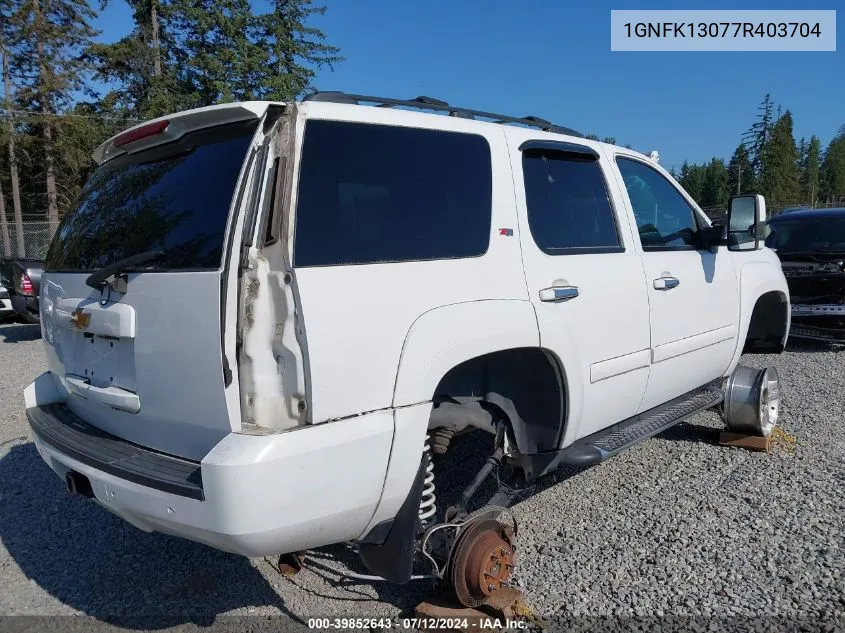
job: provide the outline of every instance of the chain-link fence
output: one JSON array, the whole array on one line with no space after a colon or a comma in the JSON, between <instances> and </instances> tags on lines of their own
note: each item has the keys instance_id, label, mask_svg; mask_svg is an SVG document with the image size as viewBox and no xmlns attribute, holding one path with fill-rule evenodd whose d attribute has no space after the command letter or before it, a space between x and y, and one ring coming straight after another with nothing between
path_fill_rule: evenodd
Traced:
<instances>
[{"instance_id":1,"label":"chain-link fence","mask_svg":"<svg viewBox=\"0 0 845 633\"><path fill-rule=\"evenodd\" d=\"M23 221L22 226L22 231L19 236L15 222L8 222L8 242L6 242L4 234L0 234L0 256L36 259L44 259L53 235L53 231L48 221Z\"/></svg>"},{"instance_id":2,"label":"chain-link fence","mask_svg":"<svg viewBox=\"0 0 845 633\"><path fill-rule=\"evenodd\" d=\"M767 206L767 213L769 217L779 214L787 210L794 209L807 209L840 208L845 207L845 197L836 201L823 203L817 202L814 204L798 202L791 204L772 206ZM712 220L720 219L726 217L727 213L727 206L711 206L709 207L702 207L702 211Z\"/></svg>"}]
</instances>

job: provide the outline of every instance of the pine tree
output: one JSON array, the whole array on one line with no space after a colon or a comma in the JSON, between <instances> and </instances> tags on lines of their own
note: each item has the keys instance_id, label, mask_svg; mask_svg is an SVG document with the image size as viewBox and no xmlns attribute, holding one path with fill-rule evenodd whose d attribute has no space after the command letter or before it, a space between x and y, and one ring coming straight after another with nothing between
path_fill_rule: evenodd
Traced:
<instances>
[{"instance_id":1,"label":"pine tree","mask_svg":"<svg viewBox=\"0 0 845 633\"><path fill-rule=\"evenodd\" d=\"M715 157L704 167L704 180L701 197L699 204L704 207L719 206L726 206L730 193L730 187L728 173L723 160Z\"/></svg>"},{"instance_id":2,"label":"pine tree","mask_svg":"<svg viewBox=\"0 0 845 633\"><path fill-rule=\"evenodd\" d=\"M797 163L799 174L799 183L801 183L801 192L804 193L803 182L804 182L806 165L807 160L808 146L806 139L803 136L797 144Z\"/></svg>"},{"instance_id":3,"label":"pine tree","mask_svg":"<svg viewBox=\"0 0 845 633\"><path fill-rule=\"evenodd\" d=\"M685 160L681 168L678 181L683 187L697 203L701 204L703 199L706 168L695 164L691 165Z\"/></svg>"},{"instance_id":4,"label":"pine tree","mask_svg":"<svg viewBox=\"0 0 845 633\"><path fill-rule=\"evenodd\" d=\"M86 91L86 80L90 66L80 55L81 51L89 46L96 32L89 23L96 15L86 0L20 0L20 5L12 20L20 27L20 45L13 55L11 64L12 78L19 87L19 98L31 110L38 113L41 142L41 156L44 169L47 215L52 231L58 226L59 218L55 160L55 114L70 105L75 94Z\"/></svg>"},{"instance_id":5,"label":"pine tree","mask_svg":"<svg viewBox=\"0 0 845 633\"><path fill-rule=\"evenodd\" d=\"M819 195L821 151L821 144L819 139L814 134L807 145L803 161L801 186L803 197L811 206L815 206L815 202Z\"/></svg>"},{"instance_id":6,"label":"pine tree","mask_svg":"<svg viewBox=\"0 0 845 633\"><path fill-rule=\"evenodd\" d=\"M744 144L740 143L730 160L728 167L728 182L730 195L736 195L754 192L756 188L756 178L751 163L747 148Z\"/></svg>"},{"instance_id":7,"label":"pine tree","mask_svg":"<svg viewBox=\"0 0 845 633\"><path fill-rule=\"evenodd\" d=\"M189 82L198 98L198 105L208 105L236 100L247 100L257 98L261 89L261 80L267 69L262 66L262 51L257 39L258 33L256 19L251 12L249 0L171 0L167 7L168 22L171 32L176 34L173 53L185 80Z\"/></svg>"},{"instance_id":8,"label":"pine tree","mask_svg":"<svg viewBox=\"0 0 845 633\"><path fill-rule=\"evenodd\" d=\"M96 66L98 77L105 82L117 85L114 89L100 101L103 110L129 118L148 119L200 105L200 100L194 91L194 86L188 81L189 67L183 59L177 60L178 53L175 38L171 33L170 25L173 9L168 2L160 0L127 0L133 10L134 27L130 33L117 42L106 44L94 44L86 52L85 57Z\"/></svg>"},{"instance_id":9,"label":"pine tree","mask_svg":"<svg viewBox=\"0 0 845 633\"><path fill-rule=\"evenodd\" d=\"M758 176L762 173L765 149L772 131L773 124L772 117L773 104L770 94L766 94L758 109L759 113L756 121L751 127L742 137L742 141L748 149L752 167Z\"/></svg>"},{"instance_id":10,"label":"pine tree","mask_svg":"<svg viewBox=\"0 0 845 633\"><path fill-rule=\"evenodd\" d=\"M314 88L312 84L317 69L326 66L330 68L344 60L338 48L325 43L325 34L315 27L307 25L312 16L323 15L327 9L322 6L312 6L312 0L270 0L271 11L256 18L261 57L258 62L262 71L257 84L259 97L274 100L291 100Z\"/></svg>"},{"instance_id":11,"label":"pine tree","mask_svg":"<svg viewBox=\"0 0 845 633\"><path fill-rule=\"evenodd\" d=\"M836 202L845 197L845 125L831 141L826 150L821 169L821 194L829 202Z\"/></svg>"},{"instance_id":12,"label":"pine tree","mask_svg":"<svg viewBox=\"0 0 845 633\"><path fill-rule=\"evenodd\" d=\"M771 207L777 207L796 202L801 197L800 180L798 161L798 153L793 135L793 122L791 112L787 109L773 127L770 138L766 145L763 158L763 169L761 175L761 189Z\"/></svg>"}]
</instances>

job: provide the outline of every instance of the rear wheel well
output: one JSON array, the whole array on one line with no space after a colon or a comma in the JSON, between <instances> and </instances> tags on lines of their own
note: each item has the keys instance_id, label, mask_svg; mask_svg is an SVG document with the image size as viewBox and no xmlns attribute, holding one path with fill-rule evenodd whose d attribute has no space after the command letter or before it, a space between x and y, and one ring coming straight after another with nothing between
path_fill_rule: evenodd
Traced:
<instances>
[{"instance_id":1,"label":"rear wheel well","mask_svg":"<svg viewBox=\"0 0 845 633\"><path fill-rule=\"evenodd\" d=\"M439 382L435 390L431 426L439 426L438 415L448 422L448 417L438 410L445 403L453 407L464 406L467 416L476 416L479 406L492 415L506 416L519 452L525 454L556 449L561 439L566 415L566 402L564 377L554 356L542 348L515 348L490 353L467 360L450 369ZM456 409L452 415L462 416L462 410Z\"/></svg>"},{"instance_id":2,"label":"rear wheel well","mask_svg":"<svg viewBox=\"0 0 845 633\"><path fill-rule=\"evenodd\" d=\"M743 353L779 353L783 351L784 343L784 338L787 333L788 313L788 299L784 293L777 291L773 291L762 294L756 301L750 320Z\"/></svg>"}]
</instances>

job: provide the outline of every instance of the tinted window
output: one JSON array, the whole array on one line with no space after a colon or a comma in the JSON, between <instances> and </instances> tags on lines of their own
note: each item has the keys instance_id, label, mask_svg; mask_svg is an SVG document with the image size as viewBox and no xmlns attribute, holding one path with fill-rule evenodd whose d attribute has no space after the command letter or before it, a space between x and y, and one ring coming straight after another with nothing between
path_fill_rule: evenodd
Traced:
<instances>
[{"instance_id":1,"label":"tinted window","mask_svg":"<svg viewBox=\"0 0 845 633\"><path fill-rule=\"evenodd\" d=\"M294 260L296 267L455 258L477 256L486 252L490 237L492 184L490 148L481 136L431 130L330 121L309 121L306 126L300 169L296 218Z\"/></svg>"},{"instance_id":2,"label":"tinted window","mask_svg":"<svg viewBox=\"0 0 845 633\"><path fill-rule=\"evenodd\" d=\"M801 218L795 216L787 218L772 220L768 224L770 232L766 240L766 245L783 253L794 252L845 252L845 215L837 216Z\"/></svg>"},{"instance_id":3,"label":"tinted window","mask_svg":"<svg viewBox=\"0 0 845 633\"><path fill-rule=\"evenodd\" d=\"M45 269L85 271L102 267L132 255L155 250L163 251L163 256L144 264L144 268L171 269L218 268L221 264L224 236L231 203L238 176L257 123L249 122L221 126L187 134L177 141L132 155L114 158L97 169L87 183L73 209L63 220L51 244L45 263Z\"/></svg>"},{"instance_id":4,"label":"tinted window","mask_svg":"<svg viewBox=\"0 0 845 633\"><path fill-rule=\"evenodd\" d=\"M628 193L636 220L642 246L646 250L673 248L698 248L698 229L693 209L673 185L661 174L651 167L641 162L619 157L617 162Z\"/></svg>"},{"instance_id":5,"label":"tinted window","mask_svg":"<svg viewBox=\"0 0 845 633\"><path fill-rule=\"evenodd\" d=\"M600 249L613 248L621 250L614 213L609 200L605 181L598 163L594 158L547 150L526 150L523 155L523 169L529 225L534 239L540 249L549 254L562 254L573 249Z\"/></svg>"}]
</instances>

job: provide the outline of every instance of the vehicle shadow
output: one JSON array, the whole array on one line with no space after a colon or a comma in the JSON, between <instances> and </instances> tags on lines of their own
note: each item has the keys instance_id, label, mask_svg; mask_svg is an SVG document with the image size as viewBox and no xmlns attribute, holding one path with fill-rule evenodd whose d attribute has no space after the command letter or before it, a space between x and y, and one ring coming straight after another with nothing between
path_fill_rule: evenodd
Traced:
<instances>
[{"instance_id":1,"label":"vehicle shadow","mask_svg":"<svg viewBox=\"0 0 845 633\"><path fill-rule=\"evenodd\" d=\"M835 353L845 350L845 343L828 342L809 339L798 339L789 337L785 350L788 352L807 353Z\"/></svg>"},{"instance_id":2,"label":"vehicle shadow","mask_svg":"<svg viewBox=\"0 0 845 633\"><path fill-rule=\"evenodd\" d=\"M39 324L3 324L0 328L0 341L8 343L14 343L34 341L41 338L41 330Z\"/></svg>"},{"instance_id":3,"label":"vehicle shadow","mask_svg":"<svg viewBox=\"0 0 845 633\"><path fill-rule=\"evenodd\" d=\"M716 427L697 424L689 422L682 422L654 436L657 438L670 441L677 441L695 443L703 443L713 445L719 445L720 435L724 427L722 426Z\"/></svg>"},{"instance_id":4,"label":"vehicle shadow","mask_svg":"<svg viewBox=\"0 0 845 633\"><path fill-rule=\"evenodd\" d=\"M211 626L218 614L250 606L278 608L287 622L304 626L304 620L288 609L274 588L246 558L221 552L186 540L142 532L112 515L89 500L69 495L56 475L44 464L32 443L14 445L0 461L0 539L14 561L25 575L50 595L72 608L107 624L135 629L156 630L184 624Z\"/></svg>"},{"instance_id":5,"label":"vehicle shadow","mask_svg":"<svg viewBox=\"0 0 845 633\"><path fill-rule=\"evenodd\" d=\"M493 446L493 436L481 430L454 438L447 453L443 455L433 455L436 490L437 519L442 520L445 509L457 503L466 487L490 456ZM378 600L394 605L404 617L411 617L416 606L421 602L445 591L445 587L430 580L418 580L402 585L380 582L370 584ZM527 485L521 485L513 503L509 505L519 525L519 502L561 483L584 471L586 467L565 466ZM352 550L345 546L334 546L314 552L308 552L308 556L337 567L343 566L358 573L369 574ZM469 505L470 512L484 507L497 491L499 478L504 478L511 471L504 469L493 473L479 489ZM334 587L342 587L349 591L358 588L361 596L366 596L368 582L357 580L346 580L306 562L307 573L317 573ZM415 566L415 574L429 574L432 568L421 562ZM338 599L336 595L324 596L307 588L301 587L316 597L328 597ZM366 598L354 594L341 600L356 601Z\"/></svg>"}]
</instances>

